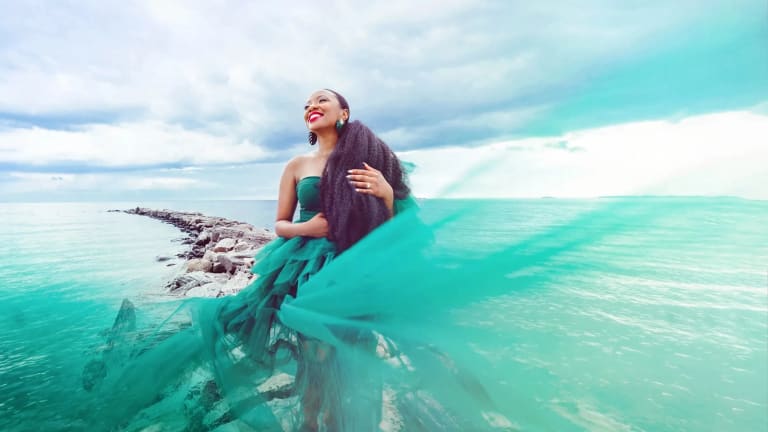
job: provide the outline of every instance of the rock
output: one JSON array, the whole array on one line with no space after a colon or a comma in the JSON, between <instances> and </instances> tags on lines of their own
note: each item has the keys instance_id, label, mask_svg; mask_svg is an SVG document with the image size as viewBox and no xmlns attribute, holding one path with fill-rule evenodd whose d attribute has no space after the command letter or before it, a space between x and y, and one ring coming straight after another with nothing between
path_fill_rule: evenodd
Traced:
<instances>
[{"instance_id":1,"label":"rock","mask_svg":"<svg viewBox=\"0 0 768 432\"><path fill-rule=\"evenodd\" d=\"M232 295L237 293L247 286L254 278L252 274L248 272L238 272L223 285L221 289L221 295Z\"/></svg>"},{"instance_id":2,"label":"rock","mask_svg":"<svg viewBox=\"0 0 768 432\"><path fill-rule=\"evenodd\" d=\"M187 272L210 272L213 266L213 264L210 260L196 258L188 261L187 266Z\"/></svg>"},{"instance_id":3,"label":"rock","mask_svg":"<svg viewBox=\"0 0 768 432\"><path fill-rule=\"evenodd\" d=\"M270 230L255 228L251 225L218 217L208 216L197 213L179 212L168 210L137 208L123 211L126 213L147 216L172 224L188 235L176 240L191 247L185 252L176 255L188 261L177 277L166 285L173 294L192 296L213 296L230 295L240 291L256 277L249 271L254 261L253 257L263 245L276 237ZM93 365L89 373L93 376L99 376L98 367ZM158 257L158 261L169 261L171 257Z\"/></svg>"},{"instance_id":4,"label":"rock","mask_svg":"<svg viewBox=\"0 0 768 432\"><path fill-rule=\"evenodd\" d=\"M218 260L217 261L218 254L212 251L213 250L208 250L203 254L203 259L213 262L217 262Z\"/></svg>"},{"instance_id":5,"label":"rock","mask_svg":"<svg viewBox=\"0 0 768 432\"><path fill-rule=\"evenodd\" d=\"M183 293L192 288L211 282L212 278L208 274L201 271L194 271L180 276L171 282L168 286L172 292L177 291Z\"/></svg>"},{"instance_id":6,"label":"rock","mask_svg":"<svg viewBox=\"0 0 768 432\"><path fill-rule=\"evenodd\" d=\"M252 246L249 242L239 241L238 241L234 248L232 250L236 252L240 252L248 250L250 250Z\"/></svg>"},{"instance_id":7,"label":"rock","mask_svg":"<svg viewBox=\"0 0 768 432\"><path fill-rule=\"evenodd\" d=\"M87 391L91 391L96 386L101 383L106 376L107 372L106 364L103 360L95 359L90 361L85 365L82 376L82 382L83 388Z\"/></svg>"},{"instance_id":8,"label":"rock","mask_svg":"<svg viewBox=\"0 0 768 432\"><path fill-rule=\"evenodd\" d=\"M218 241L212 250L215 252L227 252L233 249L236 244L236 240L232 238L225 238Z\"/></svg>"},{"instance_id":9,"label":"rock","mask_svg":"<svg viewBox=\"0 0 768 432\"><path fill-rule=\"evenodd\" d=\"M204 231L200 233L195 242L196 245L203 246L210 242L211 241L211 237L209 232L208 231Z\"/></svg>"},{"instance_id":10,"label":"rock","mask_svg":"<svg viewBox=\"0 0 768 432\"><path fill-rule=\"evenodd\" d=\"M249 249L241 251L240 251L228 254L231 256L235 258L246 259L251 259L257 254L259 249Z\"/></svg>"},{"instance_id":11,"label":"rock","mask_svg":"<svg viewBox=\"0 0 768 432\"><path fill-rule=\"evenodd\" d=\"M243 259L236 258L226 254L220 254L217 258L217 263L221 263L224 267L225 271L228 273L235 273L235 271L238 267L242 267L245 263L244 263Z\"/></svg>"},{"instance_id":12,"label":"rock","mask_svg":"<svg viewBox=\"0 0 768 432\"><path fill-rule=\"evenodd\" d=\"M222 284L215 282L211 282L206 284L195 287L191 289L183 294L187 297L213 297L217 296L222 289Z\"/></svg>"},{"instance_id":13,"label":"rock","mask_svg":"<svg viewBox=\"0 0 768 432\"><path fill-rule=\"evenodd\" d=\"M90 391L101 383L107 374L107 360L111 358L110 355L125 349L125 341L130 333L134 331L136 327L136 315L134 305L129 300L124 299L119 310L112 327L105 333L106 342L102 349L98 354L98 358L93 359L85 364L82 374L82 383L83 387L86 391Z\"/></svg>"},{"instance_id":14,"label":"rock","mask_svg":"<svg viewBox=\"0 0 768 432\"><path fill-rule=\"evenodd\" d=\"M135 305L127 299L123 299L122 304L107 338L107 344L108 348L112 348L117 340L126 333L135 330L136 324L136 320Z\"/></svg>"},{"instance_id":15,"label":"rock","mask_svg":"<svg viewBox=\"0 0 768 432\"><path fill-rule=\"evenodd\" d=\"M154 259L158 262L163 262L167 261L171 259L171 257L167 256L158 256Z\"/></svg>"},{"instance_id":16,"label":"rock","mask_svg":"<svg viewBox=\"0 0 768 432\"><path fill-rule=\"evenodd\" d=\"M211 271L213 273L227 273L227 270L224 264L220 262L215 262L217 263L214 263L212 268Z\"/></svg>"},{"instance_id":17,"label":"rock","mask_svg":"<svg viewBox=\"0 0 768 432\"><path fill-rule=\"evenodd\" d=\"M202 246L194 245L188 255L186 255L190 258L201 258L203 257L206 250L204 246Z\"/></svg>"},{"instance_id":18,"label":"rock","mask_svg":"<svg viewBox=\"0 0 768 432\"><path fill-rule=\"evenodd\" d=\"M267 400L278 398L282 399L290 396L294 385L294 378L286 373L280 373L275 375L274 375L257 387L257 391Z\"/></svg>"}]
</instances>

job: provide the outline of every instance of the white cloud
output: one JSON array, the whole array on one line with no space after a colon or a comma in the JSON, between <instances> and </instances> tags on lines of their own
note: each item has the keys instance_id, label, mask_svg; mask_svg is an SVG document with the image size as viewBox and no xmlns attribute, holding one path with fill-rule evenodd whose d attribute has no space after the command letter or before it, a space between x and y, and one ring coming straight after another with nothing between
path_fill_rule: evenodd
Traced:
<instances>
[{"instance_id":1,"label":"white cloud","mask_svg":"<svg viewBox=\"0 0 768 432\"><path fill-rule=\"evenodd\" d=\"M53 130L37 128L21 128L0 130L0 161L25 165L40 166L70 163L108 167L157 165L162 164L209 164L234 163L257 160L269 155L264 149L246 140L237 143L231 136L217 136L205 131L188 130L178 126L152 122L108 125L99 124L82 126L74 130Z\"/></svg>"},{"instance_id":2,"label":"white cloud","mask_svg":"<svg viewBox=\"0 0 768 432\"><path fill-rule=\"evenodd\" d=\"M728 112L691 117L677 122L660 121L631 123L574 132L562 136L508 141L472 148L460 147L402 152L400 157L417 164L418 168L411 178L417 195L437 197L590 197L612 195L670 194L675 195L732 195L756 199L768 199L768 167L768 147L764 142L768 132L768 115L745 112ZM556 148L562 144L580 151L571 151Z\"/></svg>"},{"instance_id":3,"label":"white cloud","mask_svg":"<svg viewBox=\"0 0 768 432\"><path fill-rule=\"evenodd\" d=\"M18 172L0 173L0 201L38 201L55 200L80 201L84 200L103 201L113 201L125 198L149 200L155 199L188 200L211 199L276 199L279 179L283 168L283 163L259 163L245 165L148 169L124 172L73 173L44 172Z\"/></svg>"},{"instance_id":4,"label":"white cloud","mask_svg":"<svg viewBox=\"0 0 768 432\"><path fill-rule=\"evenodd\" d=\"M0 183L0 192L21 194L58 191L56 192L101 191L116 194L123 192L152 190L157 191L169 190L173 191L186 190L198 190L210 187L210 182L200 179L185 177L159 176L148 176L143 173L127 174L96 173L80 174L58 173L36 173L12 172L8 175L15 181L4 191Z\"/></svg>"},{"instance_id":5,"label":"white cloud","mask_svg":"<svg viewBox=\"0 0 768 432\"><path fill-rule=\"evenodd\" d=\"M450 147L399 152L400 158L418 165L410 179L415 195L421 197L496 197L500 198L575 197L658 194L681 195L729 195L755 199L768 199L768 170L765 165L768 160L768 148L763 141L768 134L768 114L740 111L690 117L674 122L667 121L637 122L571 132L562 136L511 140L473 147ZM63 197L113 200L130 192L139 197L177 199L276 199L283 162L225 166L201 166L106 173L52 173L12 172L4 179L0 175L0 200Z\"/></svg>"},{"instance_id":6,"label":"white cloud","mask_svg":"<svg viewBox=\"0 0 768 432\"><path fill-rule=\"evenodd\" d=\"M353 116L367 122L395 149L410 150L436 145L476 146L405 152L422 166L413 176L417 195L437 195L476 163L492 159L487 182L478 177L457 186L456 194L520 196L576 196L638 192L733 191L753 197L756 187L748 185L758 160L719 149L741 133L728 124L744 120L724 117L689 119L678 123L650 122L576 132L558 137L478 145L512 136L515 130L563 102L569 95L611 70L667 46L678 35L727 11L747 11L758 3L754 0L716 0L703 9L698 1L649 1L641 5L602 0L556 5L518 1L429 0L356 3L345 0L276 4L191 1L85 1L72 4L55 2L41 6L27 2L5 2L0 19L0 162L25 173L0 173L0 196L21 196L17 190L88 191L100 189L108 193L132 190L185 193L200 189L200 196L273 198L281 164L223 168L213 165L282 159L305 149L301 107L308 92L327 85L342 91L351 102ZM118 173L72 174L84 165L89 171L132 170ZM147 167L167 165L189 167L187 171L165 171ZM746 154L765 156L759 148L739 142ZM585 150L572 152L550 148L561 143ZM33 171L57 171L61 174L38 174Z\"/></svg>"},{"instance_id":7,"label":"white cloud","mask_svg":"<svg viewBox=\"0 0 768 432\"><path fill-rule=\"evenodd\" d=\"M191 122L217 136L227 135L235 143L247 139L275 146L285 144L271 140L272 134L302 133L301 108L305 96L316 87L335 86L351 100L354 115L370 120L372 113L396 113L398 119L415 119L413 126L387 125L387 129L421 130L437 121L461 121L471 112L507 110L498 105L521 99L538 106L560 97L553 89L573 87L594 73L593 69L620 62L663 41L666 33L711 13L717 7L701 8L692 0L677 2L646 2L641 6L594 0L573 5L543 6L528 2L505 1L480 3L469 0L411 2L402 0L361 4L340 0L324 2L294 2L290 8L280 4L248 3L228 4L200 1L144 1L131 2L85 1L76 5L52 2L43 10L29 2L6 3L0 22L4 42L0 47L0 112L37 117L73 114L80 117L99 112L133 121L166 123Z\"/></svg>"}]
</instances>

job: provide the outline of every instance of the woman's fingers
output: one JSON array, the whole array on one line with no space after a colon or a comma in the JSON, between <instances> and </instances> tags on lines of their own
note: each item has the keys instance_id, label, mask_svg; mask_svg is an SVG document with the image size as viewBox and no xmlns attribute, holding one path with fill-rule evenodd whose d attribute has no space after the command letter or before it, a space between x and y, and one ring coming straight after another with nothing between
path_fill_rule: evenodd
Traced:
<instances>
[{"instance_id":1,"label":"woman's fingers","mask_svg":"<svg viewBox=\"0 0 768 432\"><path fill-rule=\"evenodd\" d=\"M350 181L350 184L356 189L364 190L370 192L374 191L377 187L377 183L374 181Z\"/></svg>"},{"instance_id":2,"label":"woman's fingers","mask_svg":"<svg viewBox=\"0 0 768 432\"><path fill-rule=\"evenodd\" d=\"M373 195L379 197L382 195L381 189L381 185L386 182L380 172L368 164L363 162L365 169L349 169L347 177L348 179L357 192Z\"/></svg>"},{"instance_id":3,"label":"woman's fingers","mask_svg":"<svg viewBox=\"0 0 768 432\"><path fill-rule=\"evenodd\" d=\"M373 181L377 179L377 177L370 174L351 174L346 177L351 181L356 181L360 182Z\"/></svg>"}]
</instances>

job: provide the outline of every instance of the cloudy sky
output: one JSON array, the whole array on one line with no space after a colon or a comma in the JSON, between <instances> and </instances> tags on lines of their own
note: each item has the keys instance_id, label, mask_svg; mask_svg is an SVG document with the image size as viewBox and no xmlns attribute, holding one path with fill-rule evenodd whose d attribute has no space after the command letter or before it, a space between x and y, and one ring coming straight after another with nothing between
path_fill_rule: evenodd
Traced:
<instances>
[{"instance_id":1,"label":"cloudy sky","mask_svg":"<svg viewBox=\"0 0 768 432\"><path fill-rule=\"evenodd\" d=\"M309 151L302 116L303 103L313 90L330 86L345 95L352 107L352 117L367 123L404 159L417 164L411 180L417 195L427 197L579 197L638 194L731 195L768 200L768 7L764 0L603 1L555 2L451 0L364 2L330 0L325 2L145 1L91 1L23 2L0 0L0 201L223 199L274 199L283 164L294 155Z\"/></svg>"}]
</instances>

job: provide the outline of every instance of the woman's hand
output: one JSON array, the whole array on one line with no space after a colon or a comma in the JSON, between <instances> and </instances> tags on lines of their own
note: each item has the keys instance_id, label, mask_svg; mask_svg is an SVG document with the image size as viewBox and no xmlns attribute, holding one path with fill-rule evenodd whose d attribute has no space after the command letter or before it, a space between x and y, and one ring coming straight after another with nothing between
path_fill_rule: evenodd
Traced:
<instances>
[{"instance_id":1,"label":"woman's hand","mask_svg":"<svg viewBox=\"0 0 768 432\"><path fill-rule=\"evenodd\" d=\"M382 173L364 162L364 169L352 169L348 171L347 177L352 185L358 193L368 194L382 199L390 210L391 213L393 209L394 195L393 190L391 186L384 177Z\"/></svg>"},{"instance_id":2,"label":"woman's hand","mask_svg":"<svg viewBox=\"0 0 768 432\"><path fill-rule=\"evenodd\" d=\"M323 213L318 213L309 220L303 223L302 230L302 236L313 237L318 238L327 237L328 233L328 223Z\"/></svg>"}]
</instances>

